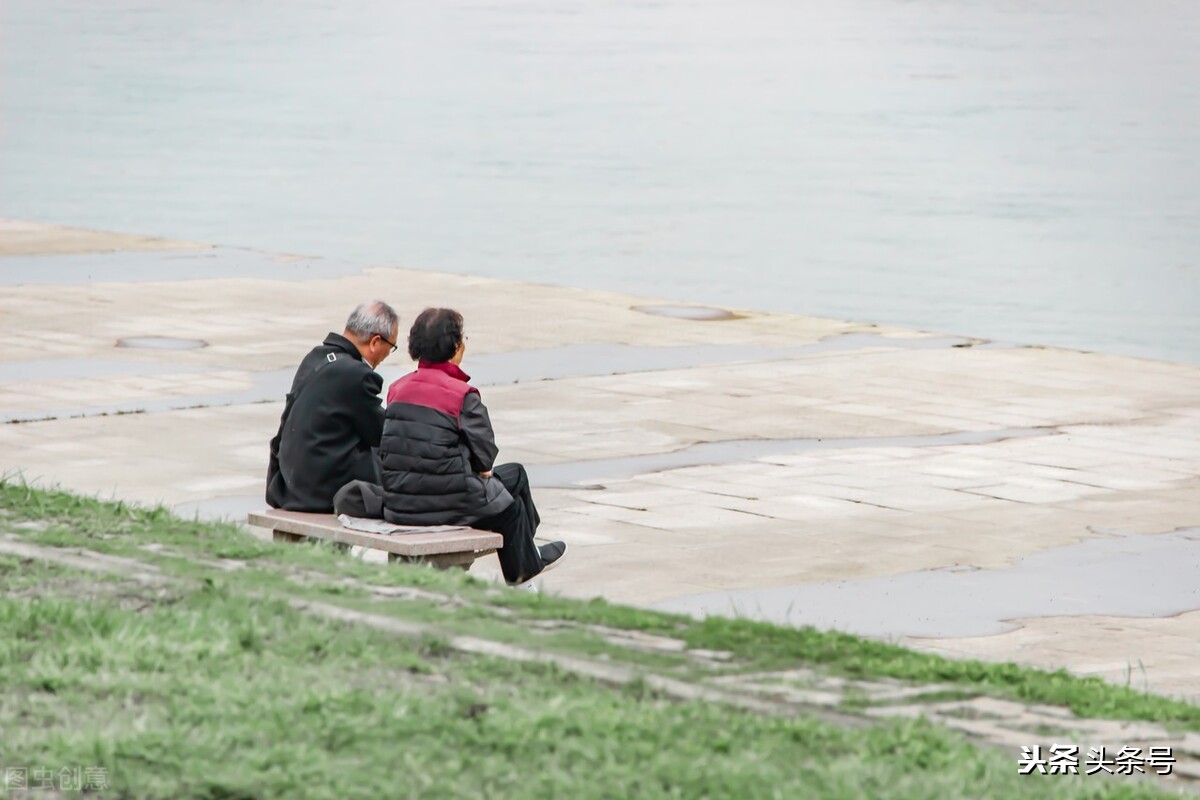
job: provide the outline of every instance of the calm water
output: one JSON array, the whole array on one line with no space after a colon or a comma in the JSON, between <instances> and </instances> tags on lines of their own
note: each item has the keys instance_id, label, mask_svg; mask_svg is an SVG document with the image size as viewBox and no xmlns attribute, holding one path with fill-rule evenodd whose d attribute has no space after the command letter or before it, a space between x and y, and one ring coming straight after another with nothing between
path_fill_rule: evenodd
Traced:
<instances>
[{"instance_id":1,"label":"calm water","mask_svg":"<svg viewBox=\"0 0 1200 800\"><path fill-rule=\"evenodd\" d=\"M1013 341L1053 343L1200 363L1200 6L1193 3L811 0L694 2L307 0L145 0L4 0L0 5L0 215L437 269L640 292L657 296L902 324ZM407 310L423 303L397 286L379 290Z\"/></svg>"}]
</instances>

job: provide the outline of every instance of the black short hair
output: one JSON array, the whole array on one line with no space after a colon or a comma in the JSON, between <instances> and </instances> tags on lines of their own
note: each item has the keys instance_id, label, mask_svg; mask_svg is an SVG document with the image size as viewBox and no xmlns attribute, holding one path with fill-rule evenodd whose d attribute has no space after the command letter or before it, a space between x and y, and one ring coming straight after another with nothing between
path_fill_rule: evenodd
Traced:
<instances>
[{"instance_id":1,"label":"black short hair","mask_svg":"<svg viewBox=\"0 0 1200 800\"><path fill-rule=\"evenodd\" d=\"M441 308L427 308L416 317L411 327L408 338L408 353L413 360L434 363L447 362L452 358L463 340L463 316L453 309Z\"/></svg>"}]
</instances>

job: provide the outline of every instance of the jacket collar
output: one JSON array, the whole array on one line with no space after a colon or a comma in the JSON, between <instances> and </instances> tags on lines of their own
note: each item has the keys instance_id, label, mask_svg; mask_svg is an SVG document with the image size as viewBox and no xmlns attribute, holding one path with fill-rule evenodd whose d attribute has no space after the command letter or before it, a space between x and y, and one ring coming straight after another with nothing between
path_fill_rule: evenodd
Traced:
<instances>
[{"instance_id":1,"label":"jacket collar","mask_svg":"<svg viewBox=\"0 0 1200 800\"><path fill-rule=\"evenodd\" d=\"M362 361L362 356L357 347L348 338L336 333L330 332L324 341L322 345L335 348L345 352L353 358Z\"/></svg>"},{"instance_id":2,"label":"jacket collar","mask_svg":"<svg viewBox=\"0 0 1200 800\"><path fill-rule=\"evenodd\" d=\"M470 376L462 370L456 365L450 362L442 362L434 363L422 361L418 363L418 370L432 370L441 372L453 378L466 382L470 382Z\"/></svg>"}]
</instances>

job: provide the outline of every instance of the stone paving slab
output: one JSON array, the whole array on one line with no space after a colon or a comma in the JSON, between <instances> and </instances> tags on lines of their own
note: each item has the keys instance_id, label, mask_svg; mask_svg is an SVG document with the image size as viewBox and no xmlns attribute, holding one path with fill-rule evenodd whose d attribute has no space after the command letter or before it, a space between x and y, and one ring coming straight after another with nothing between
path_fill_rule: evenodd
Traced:
<instances>
[{"instance_id":1,"label":"stone paving slab","mask_svg":"<svg viewBox=\"0 0 1200 800\"><path fill-rule=\"evenodd\" d=\"M173 505L186 513L240 513L260 506L268 440L277 426L283 396L269 391L356 303L379 295L399 308L405 326L426 305L451 305L464 313L471 336L468 358L518 352L552 376L568 364L577 376L489 386L483 390L501 441L501 460L523 460L539 476L576 475L537 488L546 533L571 542L571 559L544 580L547 591L650 605L710 594L869 580L939 570L1004 570L1026 556L1107 536L1105 530L1146 537L1200 524L1200 367L1065 350L989 345L914 331L735 309L731 320L700 321L643 314L648 298L377 266L344 275L283 281L258 277L131 283L35 284L0 287L0 418L56 417L0 426L0 469L81 492ZM1194 650L1194 604L1151 618L1113 616L1017 619L1007 634L905 640L914 647L957 655L1059 666L1120 681L1132 656L1147 689L1200 697L1200 668ZM0 255L161 246L138 237L94 238L46 227L15 237L21 223L0 224ZM190 350L137 350L113 346L129 335L200 339L208 346ZM580 345L630 346L628 367L589 363ZM652 460L699 447L698 463L663 468ZM684 367L662 367L663 347L693 348ZM397 353L380 371L388 382L411 368ZM654 369L639 366L637 348L658 348ZM752 353L722 351L697 359L695 348L736 346ZM147 412L102 417L105 407Z\"/></svg>"}]
</instances>

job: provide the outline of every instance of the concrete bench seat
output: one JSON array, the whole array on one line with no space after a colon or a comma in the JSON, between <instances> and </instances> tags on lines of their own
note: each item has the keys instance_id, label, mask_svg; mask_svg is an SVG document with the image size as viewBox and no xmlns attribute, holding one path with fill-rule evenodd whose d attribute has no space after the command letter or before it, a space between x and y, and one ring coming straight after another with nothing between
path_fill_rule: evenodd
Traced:
<instances>
[{"instance_id":1,"label":"concrete bench seat","mask_svg":"<svg viewBox=\"0 0 1200 800\"><path fill-rule=\"evenodd\" d=\"M344 527L334 514L301 512L272 509L248 514L248 524L272 530L275 541L297 542L307 540L322 540L346 547L358 546L387 552L389 561L422 562L441 568L457 567L467 570L475 559L495 552L503 543L502 535L492 532L469 529L462 530L381 534L354 530Z\"/></svg>"}]
</instances>

